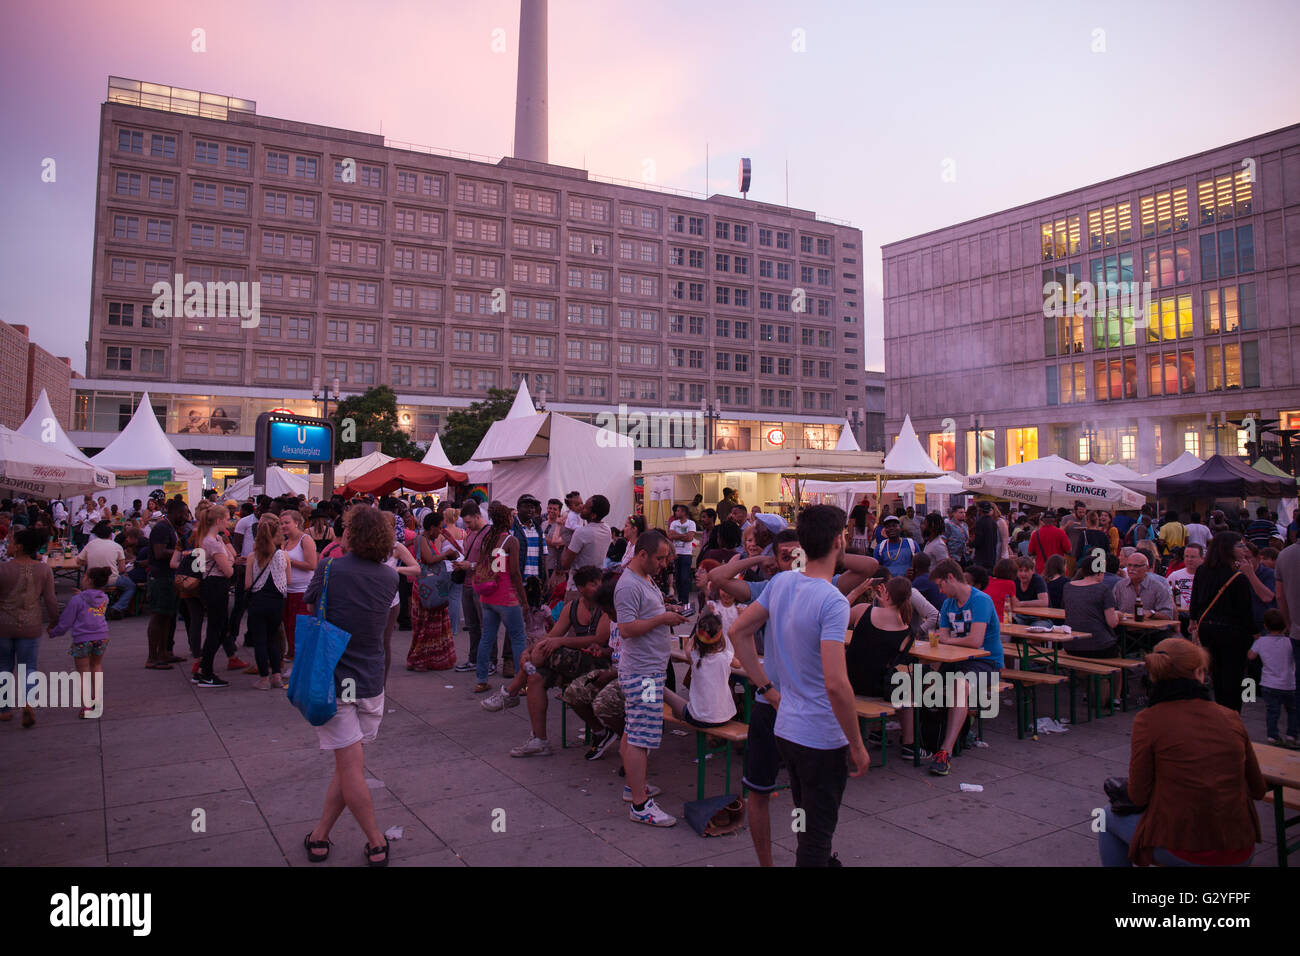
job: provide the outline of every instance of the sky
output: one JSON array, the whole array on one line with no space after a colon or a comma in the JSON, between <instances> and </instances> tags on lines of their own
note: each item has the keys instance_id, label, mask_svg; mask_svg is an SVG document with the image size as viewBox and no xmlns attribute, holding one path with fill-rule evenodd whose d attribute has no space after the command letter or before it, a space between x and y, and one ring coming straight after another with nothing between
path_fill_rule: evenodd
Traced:
<instances>
[{"instance_id":1,"label":"sky","mask_svg":"<svg viewBox=\"0 0 1300 956\"><path fill-rule=\"evenodd\" d=\"M600 175L735 196L738 158L753 159L751 199L782 204L788 204L849 222L863 231L866 367L883 369L881 245L1289 125L1300 120L1300 5L1291 0L1068 2L854 2L550 0L550 160ZM1 123L0 319L30 327L34 341L85 371L99 117L109 74L253 99L264 115L387 135L390 139L499 157L512 151L518 13L517 0L314 0L310 3L285 0L119 0L111 4L48 0L8 7L0 49L0 83L5 105ZM42 180L51 158L55 181Z\"/></svg>"}]
</instances>

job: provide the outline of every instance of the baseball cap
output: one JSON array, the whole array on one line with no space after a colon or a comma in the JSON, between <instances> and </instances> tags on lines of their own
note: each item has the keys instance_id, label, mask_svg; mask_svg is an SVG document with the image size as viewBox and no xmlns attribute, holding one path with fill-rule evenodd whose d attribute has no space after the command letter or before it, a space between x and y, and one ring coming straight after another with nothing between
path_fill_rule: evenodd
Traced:
<instances>
[{"instance_id":1,"label":"baseball cap","mask_svg":"<svg viewBox=\"0 0 1300 956\"><path fill-rule=\"evenodd\" d=\"M787 522L780 516L775 514L765 512L761 512L754 516L756 520L764 524L766 528L774 534L786 529L788 526Z\"/></svg>"},{"instance_id":2,"label":"baseball cap","mask_svg":"<svg viewBox=\"0 0 1300 956\"><path fill-rule=\"evenodd\" d=\"M881 524L883 525L892 523L901 524L901 519L895 515L888 515L882 520Z\"/></svg>"}]
</instances>

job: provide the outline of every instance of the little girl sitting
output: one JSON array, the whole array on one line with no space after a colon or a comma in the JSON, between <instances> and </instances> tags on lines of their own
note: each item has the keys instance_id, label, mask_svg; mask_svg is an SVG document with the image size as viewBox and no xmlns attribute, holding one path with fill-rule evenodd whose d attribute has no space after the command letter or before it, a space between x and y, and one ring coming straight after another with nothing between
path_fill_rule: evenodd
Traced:
<instances>
[{"instance_id":1,"label":"little girl sitting","mask_svg":"<svg viewBox=\"0 0 1300 956\"><path fill-rule=\"evenodd\" d=\"M729 683L733 654L731 646L722 634L722 621L717 614L710 611L701 614L691 640L689 650L691 683L688 699L668 689L664 689L664 698L677 718L697 727L717 727L729 722L736 712L734 697Z\"/></svg>"}]
</instances>

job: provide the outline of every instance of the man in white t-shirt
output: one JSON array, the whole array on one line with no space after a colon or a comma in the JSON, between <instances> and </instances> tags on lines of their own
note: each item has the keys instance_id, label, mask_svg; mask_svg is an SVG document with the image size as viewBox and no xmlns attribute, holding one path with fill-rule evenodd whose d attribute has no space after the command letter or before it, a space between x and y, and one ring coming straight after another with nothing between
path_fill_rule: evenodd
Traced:
<instances>
[{"instance_id":1,"label":"man in white t-shirt","mask_svg":"<svg viewBox=\"0 0 1300 956\"><path fill-rule=\"evenodd\" d=\"M610 504L605 496L597 494L592 496L582 507L584 522L573 534L561 557L561 566L569 575L568 592L575 591L574 575L578 568L589 565L597 567L602 566L611 542L611 531L604 519L608 515Z\"/></svg>"},{"instance_id":2,"label":"man in white t-shirt","mask_svg":"<svg viewBox=\"0 0 1300 956\"><path fill-rule=\"evenodd\" d=\"M1186 615L1189 611L1193 580L1196 571L1204 561L1204 547L1189 541L1184 550L1184 567L1169 574L1167 580L1172 592L1175 606L1181 614Z\"/></svg>"},{"instance_id":3,"label":"man in white t-shirt","mask_svg":"<svg viewBox=\"0 0 1300 956\"><path fill-rule=\"evenodd\" d=\"M1196 512L1191 512L1188 523L1184 526L1187 543L1199 545L1203 555L1212 536L1210 529L1202 523L1200 514Z\"/></svg>"},{"instance_id":4,"label":"man in white t-shirt","mask_svg":"<svg viewBox=\"0 0 1300 956\"><path fill-rule=\"evenodd\" d=\"M106 521L101 521L95 526L93 535L78 557L78 563L87 572L98 567L108 568L110 572L110 586L121 588L121 595L105 614L112 620L120 619L129 605L138 585L128 576L124 549L111 538L111 525Z\"/></svg>"},{"instance_id":5,"label":"man in white t-shirt","mask_svg":"<svg viewBox=\"0 0 1300 956\"><path fill-rule=\"evenodd\" d=\"M674 569L678 601L681 605L688 605L690 601L691 565L697 527L694 521L690 520L688 508L685 504L675 504L673 510L673 518L668 527L668 539L672 543L675 555Z\"/></svg>"}]
</instances>

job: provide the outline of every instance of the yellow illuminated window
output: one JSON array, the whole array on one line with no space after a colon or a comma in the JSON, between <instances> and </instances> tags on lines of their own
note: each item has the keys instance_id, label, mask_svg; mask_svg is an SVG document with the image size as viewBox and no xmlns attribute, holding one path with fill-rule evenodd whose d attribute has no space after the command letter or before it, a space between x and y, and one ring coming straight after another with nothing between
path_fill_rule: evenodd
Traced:
<instances>
[{"instance_id":1,"label":"yellow illuminated window","mask_svg":"<svg viewBox=\"0 0 1300 956\"><path fill-rule=\"evenodd\" d=\"M1116 212L1115 207L1106 207L1102 211L1104 238L1104 243L1107 248L1116 245Z\"/></svg>"},{"instance_id":2,"label":"yellow illuminated window","mask_svg":"<svg viewBox=\"0 0 1300 956\"><path fill-rule=\"evenodd\" d=\"M1155 195L1156 205L1157 227L1158 233L1163 235L1170 232L1172 224L1171 207L1171 194L1166 192Z\"/></svg>"},{"instance_id":3,"label":"yellow illuminated window","mask_svg":"<svg viewBox=\"0 0 1300 956\"><path fill-rule=\"evenodd\" d=\"M1155 197L1150 196L1140 198L1140 211L1141 235L1143 239L1154 237L1156 229L1156 216Z\"/></svg>"},{"instance_id":4,"label":"yellow illuminated window","mask_svg":"<svg viewBox=\"0 0 1300 956\"><path fill-rule=\"evenodd\" d=\"M1237 344L1224 345L1224 358L1225 368L1224 383L1226 388L1242 388L1241 347Z\"/></svg>"},{"instance_id":5,"label":"yellow illuminated window","mask_svg":"<svg viewBox=\"0 0 1300 956\"><path fill-rule=\"evenodd\" d=\"M1233 199L1232 176L1225 175L1216 178L1215 182L1217 203L1216 220L1220 221L1231 219L1233 215Z\"/></svg>"},{"instance_id":6,"label":"yellow illuminated window","mask_svg":"<svg viewBox=\"0 0 1300 956\"><path fill-rule=\"evenodd\" d=\"M1207 370L1207 391L1214 391L1222 390L1223 386L1222 355L1221 347L1217 345L1207 345L1205 351Z\"/></svg>"},{"instance_id":7,"label":"yellow illuminated window","mask_svg":"<svg viewBox=\"0 0 1300 956\"><path fill-rule=\"evenodd\" d=\"M1119 242L1124 243L1132 240L1131 209L1131 203L1127 202L1123 202L1118 205L1117 209Z\"/></svg>"},{"instance_id":8,"label":"yellow illuminated window","mask_svg":"<svg viewBox=\"0 0 1300 956\"><path fill-rule=\"evenodd\" d=\"M1053 257L1053 237L1052 224L1049 222L1044 222L1041 226L1042 257L1044 261L1050 261Z\"/></svg>"},{"instance_id":9,"label":"yellow illuminated window","mask_svg":"<svg viewBox=\"0 0 1300 956\"><path fill-rule=\"evenodd\" d=\"M1252 210L1253 184L1250 178L1251 174L1249 170L1243 169L1236 174L1235 212L1237 216L1248 215Z\"/></svg>"},{"instance_id":10,"label":"yellow illuminated window","mask_svg":"<svg viewBox=\"0 0 1300 956\"><path fill-rule=\"evenodd\" d=\"M1193 333L1193 320L1192 299L1190 295L1180 295L1177 300L1178 312L1178 338L1184 338L1191 337Z\"/></svg>"},{"instance_id":11,"label":"yellow illuminated window","mask_svg":"<svg viewBox=\"0 0 1300 956\"><path fill-rule=\"evenodd\" d=\"M1067 244L1067 223L1065 219L1061 219L1054 222L1055 238L1054 254L1058 259L1066 254Z\"/></svg>"},{"instance_id":12,"label":"yellow illuminated window","mask_svg":"<svg viewBox=\"0 0 1300 956\"><path fill-rule=\"evenodd\" d=\"M1096 250L1101 248L1102 242L1102 210L1090 210L1088 213L1089 237L1089 246L1090 250Z\"/></svg>"},{"instance_id":13,"label":"yellow illuminated window","mask_svg":"<svg viewBox=\"0 0 1300 956\"><path fill-rule=\"evenodd\" d=\"M1177 338L1176 311L1177 301L1173 296L1160 299L1160 323L1163 340L1173 340Z\"/></svg>"},{"instance_id":14,"label":"yellow illuminated window","mask_svg":"<svg viewBox=\"0 0 1300 956\"><path fill-rule=\"evenodd\" d=\"M1198 197L1199 221L1200 225L1211 224L1215 221L1215 208L1214 185L1213 179L1198 183L1197 189Z\"/></svg>"},{"instance_id":15,"label":"yellow illuminated window","mask_svg":"<svg viewBox=\"0 0 1300 956\"><path fill-rule=\"evenodd\" d=\"M1069 217L1068 229L1069 255L1077 254L1081 249L1080 218L1076 216Z\"/></svg>"},{"instance_id":16,"label":"yellow illuminated window","mask_svg":"<svg viewBox=\"0 0 1300 956\"><path fill-rule=\"evenodd\" d=\"M1188 199L1188 191L1186 187L1180 187L1173 190L1173 227L1175 231L1186 230L1189 226Z\"/></svg>"},{"instance_id":17,"label":"yellow illuminated window","mask_svg":"<svg viewBox=\"0 0 1300 956\"><path fill-rule=\"evenodd\" d=\"M1031 460L1038 458L1038 428L1032 428L1007 429L1007 463L1016 463Z\"/></svg>"},{"instance_id":18,"label":"yellow illuminated window","mask_svg":"<svg viewBox=\"0 0 1300 956\"><path fill-rule=\"evenodd\" d=\"M1221 331L1220 320L1220 301L1218 289L1212 289L1204 291L1203 298L1203 308L1206 334L1217 333Z\"/></svg>"},{"instance_id":19,"label":"yellow illuminated window","mask_svg":"<svg viewBox=\"0 0 1300 956\"><path fill-rule=\"evenodd\" d=\"M1086 378L1087 372L1085 362L1074 363L1074 378L1075 382L1074 393L1076 402L1085 402L1087 398Z\"/></svg>"}]
</instances>

